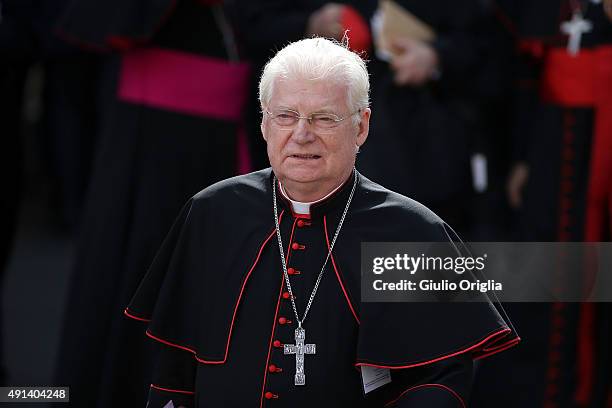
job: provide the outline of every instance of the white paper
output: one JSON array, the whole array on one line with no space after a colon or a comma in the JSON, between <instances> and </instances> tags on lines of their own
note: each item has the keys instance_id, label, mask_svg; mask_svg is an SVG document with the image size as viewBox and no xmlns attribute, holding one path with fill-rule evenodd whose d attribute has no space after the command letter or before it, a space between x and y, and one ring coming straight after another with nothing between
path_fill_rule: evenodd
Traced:
<instances>
[{"instance_id":1,"label":"white paper","mask_svg":"<svg viewBox=\"0 0 612 408\"><path fill-rule=\"evenodd\" d=\"M390 369L385 368L381 368L369 366L361 366L361 372L364 390L365 394L366 394L382 386L391 382Z\"/></svg>"},{"instance_id":2,"label":"white paper","mask_svg":"<svg viewBox=\"0 0 612 408\"><path fill-rule=\"evenodd\" d=\"M487 188L488 183L487 170L487 160L486 156L480 153L476 153L471 158L471 165L472 175L473 187L476 192L480 193L484 192Z\"/></svg>"}]
</instances>

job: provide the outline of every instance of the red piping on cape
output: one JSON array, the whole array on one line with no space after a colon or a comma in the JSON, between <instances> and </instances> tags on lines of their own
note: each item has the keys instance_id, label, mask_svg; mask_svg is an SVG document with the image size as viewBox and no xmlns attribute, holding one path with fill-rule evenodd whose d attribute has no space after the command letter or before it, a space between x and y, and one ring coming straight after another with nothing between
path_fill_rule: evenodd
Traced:
<instances>
[{"instance_id":1,"label":"red piping on cape","mask_svg":"<svg viewBox=\"0 0 612 408\"><path fill-rule=\"evenodd\" d=\"M263 403L266 385L267 376L270 357L272 348L272 344L276 327L278 313L281 299L284 288L285 283L284 278L284 272L281 276L281 282L279 294L277 300L277 304L274 317L272 330L270 337L267 357L265 366L264 371L264 375L262 385L262 390L260 398L260 408L263 406ZM293 224L289 241L287 250L286 259L286 264L289 261L291 252L291 245L294 235L295 228L298 220L299 219L295 218ZM280 226L280 220L279 223Z\"/></svg>"},{"instance_id":2,"label":"red piping on cape","mask_svg":"<svg viewBox=\"0 0 612 408\"><path fill-rule=\"evenodd\" d=\"M158 337L152 334L148 330L144 333L149 337L163 344L181 349L182 350L190 352L194 354L194 358L199 362L205 364L221 364L225 363L225 359L222 361L214 361L204 360L198 357L197 353L194 349L176 344L165 340Z\"/></svg>"},{"instance_id":3,"label":"red piping on cape","mask_svg":"<svg viewBox=\"0 0 612 408\"><path fill-rule=\"evenodd\" d=\"M488 352L479 355L472 359L476 361L485 358L503 351L512 347L519 343L521 339L517 337L502 345Z\"/></svg>"},{"instance_id":4,"label":"red piping on cape","mask_svg":"<svg viewBox=\"0 0 612 408\"><path fill-rule=\"evenodd\" d=\"M497 352L500 348L505 347L509 344L516 343L521 340L519 339L521 338L512 338L508 341L504 342L502 342L505 336L500 336L499 338L495 339L489 343L485 345L483 345L482 350L483 353Z\"/></svg>"},{"instance_id":5,"label":"red piping on cape","mask_svg":"<svg viewBox=\"0 0 612 408\"><path fill-rule=\"evenodd\" d=\"M358 325L360 324L360 320L357 315L352 304L344 286L337 267L335 262L333 254L330 254L330 256L335 273L342 290L351 312L353 315ZM323 217L324 224L324 228L326 241L328 250L330 249L330 245L327 228L326 221L326 216Z\"/></svg>"},{"instance_id":6,"label":"red piping on cape","mask_svg":"<svg viewBox=\"0 0 612 408\"><path fill-rule=\"evenodd\" d=\"M466 405L464 401L458 393L449 387L442 384L433 383L429 384L423 384L411 387L402 392L396 399L384 405L386 407L394 404L403 397L406 393L422 388L427 387L433 387L440 388L450 393L458 400L461 405L461 407L466 408Z\"/></svg>"},{"instance_id":7,"label":"red piping on cape","mask_svg":"<svg viewBox=\"0 0 612 408\"><path fill-rule=\"evenodd\" d=\"M258 262L264 248L275 233L277 229L273 229L272 231L261 245L255 260L244 279L241 290L235 305L227 341L225 353L223 360L205 360L198 357L197 352L193 349L164 340L154 335L147 330L146 335L164 344L178 348L193 353L196 360L201 363L206 364L224 364L227 359L235 319L245 286L251 274ZM279 215L279 222L281 221L285 211L283 209Z\"/></svg>"},{"instance_id":8,"label":"red piping on cape","mask_svg":"<svg viewBox=\"0 0 612 408\"><path fill-rule=\"evenodd\" d=\"M192 391L177 390L165 388L158 386L154 384L151 384L150 387L159 390L169 392L185 394L189 395L193 395L196 393Z\"/></svg>"},{"instance_id":9,"label":"red piping on cape","mask_svg":"<svg viewBox=\"0 0 612 408\"><path fill-rule=\"evenodd\" d=\"M491 339L502 334L505 335L511 332L511 329L506 327L489 335L482 340L475 344L462 350L457 351L450 354L444 355L433 359L411 364L398 366L383 365L360 362L355 363L355 366L370 366L379 368L400 369L411 368L430 364L449 358L462 354L477 348L485 344ZM487 354L486 355L491 355L501 351L507 349L511 343L515 344L519 342L521 338L517 338L509 341L507 345L503 345ZM479 356L474 359L481 358L485 356Z\"/></svg>"},{"instance_id":10,"label":"red piping on cape","mask_svg":"<svg viewBox=\"0 0 612 408\"><path fill-rule=\"evenodd\" d=\"M139 317L130 312L128 308L126 307L124 310L124 315L126 315L126 316L136 320L145 322L149 322L152 320L148 319Z\"/></svg>"}]
</instances>

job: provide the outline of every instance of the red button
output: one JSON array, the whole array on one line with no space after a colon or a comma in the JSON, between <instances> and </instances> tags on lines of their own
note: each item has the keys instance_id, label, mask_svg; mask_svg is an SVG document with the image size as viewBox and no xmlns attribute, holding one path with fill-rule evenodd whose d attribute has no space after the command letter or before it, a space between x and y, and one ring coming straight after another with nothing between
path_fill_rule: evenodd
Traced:
<instances>
[{"instance_id":1,"label":"red button","mask_svg":"<svg viewBox=\"0 0 612 408\"><path fill-rule=\"evenodd\" d=\"M265 398L268 399L278 398L279 397L271 392L266 392L264 395Z\"/></svg>"},{"instance_id":2,"label":"red button","mask_svg":"<svg viewBox=\"0 0 612 408\"><path fill-rule=\"evenodd\" d=\"M285 299L289 299L290 297L290 293L288 292L283 292L282 297Z\"/></svg>"},{"instance_id":3,"label":"red button","mask_svg":"<svg viewBox=\"0 0 612 408\"><path fill-rule=\"evenodd\" d=\"M273 364L270 364L268 368L268 371L272 373L281 372L282 372L282 369L278 367Z\"/></svg>"},{"instance_id":4,"label":"red button","mask_svg":"<svg viewBox=\"0 0 612 408\"><path fill-rule=\"evenodd\" d=\"M282 325L286 324L287 320L285 317L280 317L278 320L278 322Z\"/></svg>"},{"instance_id":5,"label":"red button","mask_svg":"<svg viewBox=\"0 0 612 408\"><path fill-rule=\"evenodd\" d=\"M299 249L300 245L296 242L294 242L291 247L292 247L293 250L295 250Z\"/></svg>"},{"instance_id":6,"label":"red button","mask_svg":"<svg viewBox=\"0 0 612 408\"><path fill-rule=\"evenodd\" d=\"M282 343L278 340L274 340L273 345L274 347L278 348L282 346Z\"/></svg>"},{"instance_id":7,"label":"red button","mask_svg":"<svg viewBox=\"0 0 612 408\"><path fill-rule=\"evenodd\" d=\"M295 269L290 267L290 268L287 269L287 273L290 275L292 275L296 274L296 270Z\"/></svg>"},{"instance_id":8,"label":"red button","mask_svg":"<svg viewBox=\"0 0 612 408\"><path fill-rule=\"evenodd\" d=\"M297 221L297 225L298 227L302 227L306 224L305 223L304 221L300 219L300 220Z\"/></svg>"}]
</instances>

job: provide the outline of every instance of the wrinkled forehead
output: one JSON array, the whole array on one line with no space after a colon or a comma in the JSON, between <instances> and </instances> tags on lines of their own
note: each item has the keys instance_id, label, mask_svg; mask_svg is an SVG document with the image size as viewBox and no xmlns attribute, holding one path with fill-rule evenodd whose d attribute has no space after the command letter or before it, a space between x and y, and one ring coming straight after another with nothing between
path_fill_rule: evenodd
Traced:
<instances>
[{"instance_id":1,"label":"wrinkled forehead","mask_svg":"<svg viewBox=\"0 0 612 408\"><path fill-rule=\"evenodd\" d=\"M302 112L324 111L337 112L345 111L348 107L348 85L339 81L331 79L313 79L291 78L278 77L274 81L270 101L270 109L283 108L287 108L296 110Z\"/></svg>"}]
</instances>

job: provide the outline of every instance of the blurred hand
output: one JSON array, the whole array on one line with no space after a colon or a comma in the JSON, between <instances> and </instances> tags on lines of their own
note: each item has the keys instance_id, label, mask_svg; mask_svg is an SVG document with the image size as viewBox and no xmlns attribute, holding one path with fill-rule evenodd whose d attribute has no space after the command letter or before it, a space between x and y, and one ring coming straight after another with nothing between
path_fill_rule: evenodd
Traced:
<instances>
[{"instance_id":1,"label":"blurred hand","mask_svg":"<svg viewBox=\"0 0 612 408\"><path fill-rule=\"evenodd\" d=\"M604 0L603 3L603 7L608 19L612 21L612 0Z\"/></svg>"},{"instance_id":2,"label":"blurred hand","mask_svg":"<svg viewBox=\"0 0 612 408\"><path fill-rule=\"evenodd\" d=\"M341 40L343 35L343 32L341 22L341 17L343 6L342 4L334 3L328 3L311 14L309 18L306 33L308 37L315 36L319 36Z\"/></svg>"},{"instance_id":3,"label":"blurred hand","mask_svg":"<svg viewBox=\"0 0 612 408\"><path fill-rule=\"evenodd\" d=\"M395 73L395 84L402 85L418 86L422 85L432 78L438 69L439 60L436 50L431 46L425 42L405 37L407 38L398 38L393 41L391 45L397 52L391 62L391 67Z\"/></svg>"},{"instance_id":4,"label":"blurred hand","mask_svg":"<svg viewBox=\"0 0 612 408\"><path fill-rule=\"evenodd\" d=\"M517 209L521 207L523 202L523 190L527 182L529 175L529 166L523 162L517 162L512 169L508 178L506 187L509 203L512 208Z\"/></svg>"}]
</instances>

